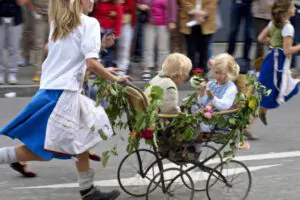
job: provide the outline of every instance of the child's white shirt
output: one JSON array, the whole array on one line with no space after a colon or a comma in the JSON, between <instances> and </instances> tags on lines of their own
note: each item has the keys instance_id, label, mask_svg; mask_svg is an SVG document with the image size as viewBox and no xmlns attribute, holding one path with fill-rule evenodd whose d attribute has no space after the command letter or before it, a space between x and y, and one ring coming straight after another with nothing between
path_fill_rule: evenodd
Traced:
<instances>
[{"instance_id":1,"label":"child's white shirt","mask_svg":"<svg viewBox=\"0 0 300 200\"><path fill-rule=\"evenodd\" d=\"M198 101L201 106L205 106L209 103L211 102L212 103L214 108L215 108L219 111L221 111L229 109L232 107L238 92L236 85L231 81L229 81L223 85L220 85L216 84L216 80L212 80L214 81L209 81L207 85L208 89L212 90L212 92L216 95L211 99L208 97L206 91L203 97L198 96Z\"/></svg>"},{"instance_id":2,"label":"child's white shirt","mask_svg":"<svg viewBox=\"0 0 300 200\"><path fill-rule=\"evenodd\" d=\"M81 14L81 25L77 27L74 31L64 38L56 41L51 40L51 36L53 32L53 25L51 22L49 39L48 46L49 52L47 57L42 66L42 74L40 86L40 89L55 89L75 91L80 91L82 88L83 81L86 68L85 60L89 58L98 58L100 50L101 43L100 26L99 22L94 18Z\"/></svg>"},{"instance_id":3,"label":"child's white shirt","mask_svg":"<svg viewBox=\"0 0 300 200\"><path fill-rule=\"evenodd\" d=\"M64 90L54 108L48 120L44 148L51 151L71 155L78 155L92 148L103 139L98 135L101 131L109 137L112 136L112 128L106 113L104 109L100 106L96 106L95 102L80 94L86 69L85 60L91 58L98 58L99 54L101 41L100 26L97 20L82 14L81 17L81 25L76 28L66 37L55 42L51 38L53 31L53 25L51 26L48 46L49 50L48 56L42 66L42 76L40 88L47 89Z\"/></svg>"}]
</instances>

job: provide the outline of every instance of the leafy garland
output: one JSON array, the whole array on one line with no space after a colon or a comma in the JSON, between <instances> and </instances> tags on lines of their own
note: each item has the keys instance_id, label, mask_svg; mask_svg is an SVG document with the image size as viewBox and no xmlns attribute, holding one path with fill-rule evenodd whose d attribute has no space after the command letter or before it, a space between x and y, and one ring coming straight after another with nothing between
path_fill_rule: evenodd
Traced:
<instances>
[{"instance_id":1,"label":"leafy garland","mask_svg":"<svg viewBox=\"0 0 300 200\"><path fill-rule=\"evenodd\" d=\"M197 93L192 94L185 98L182 112L167 125L172 128L172 134L170 138L174 144L178 147L185 143L195 139L197 136L196 132L198 126L202 122L208 125L218 125L218 128L228 128L227 134L219 134L216 136L212 136L211 140L223 144L223 148L229 144L230 150L224 152L224 158L233 158L238 148L239 144L244 143L244 130L250 123L250 117L258 115L259 105L262 95L269 95L270 91L266 91L265 87L259 83L253 75L247 75L248 87L253 87L254 92L248 97L241 93L238 94L234 104L240 106L234 114L223 116L213 112L209 116L202 112L195 114L190 114L191 109L197 98ZM99 78L95 80L94 85L97 86L97 105L106 100L107 106L105 109L107 113L114 130L127 128L130 123L132 130L127 139L127 152L131 153L137 148L138 149L142 138L149 146L157 146L157 139L158 133L163 129L157 123L159 118L158 113L159 108L163 99L163 91L160 87L156 86L151 87L150 98L151 99L146 111L136 113L135 115L131 112L126 98L125 87L119 84L106 82L104 79ZM102 163L105 166L111 154L118 155L116 146L109 151L104 152ZM124 119L124 115L131 113L131 117ZM102 139L107 139L101 135Z\"/></svg>"}]
</instances>

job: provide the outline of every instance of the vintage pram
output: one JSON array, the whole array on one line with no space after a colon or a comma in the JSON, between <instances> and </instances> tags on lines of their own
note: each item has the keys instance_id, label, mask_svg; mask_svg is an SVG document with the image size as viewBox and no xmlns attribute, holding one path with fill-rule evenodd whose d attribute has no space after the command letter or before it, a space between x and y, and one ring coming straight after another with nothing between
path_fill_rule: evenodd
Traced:
<instances>
[{"instance_id":1,"label":"vintage pram","mask_svg":"<svg viewBox=\"0 0 300 200\"><path fill-rule=\"evenodd\" d=\"M123 191L130 195L137 197L145 196L147 200L158 199L177 199L192 200L196 191L205 191L209 200L220 200L224 199L237 200L243 200L247 198L251 188L252 180L250 172L247 166L241 162L236 160L222 161L221 151L226 148L227 144L216 144L208 137L202 142L202 151L198 159L177 161L172 158L163 150L175 144L168 144L167 139L163 136L158 139L165 141L162 147L158 142L158 149L154 146L152 149L146 148L137 149L132 153L125 156L119 165L117 175L119 184ZM129 103L129 110L127 114L127 118L132 118L137 113L146 109L148 105L148 99L140 89L132 85L128 84L125 86L127 99ZM246 76L241 74L236 84L241 92L249 96L253 91L246 86ZM159 114L159 119L157 123L161 125L177 117L177 114L171 115ZM216 113L220 115L228 115L236 112L238 108ZM162 131L161 135L165 135Z\"/></svg>"}]
</instances>

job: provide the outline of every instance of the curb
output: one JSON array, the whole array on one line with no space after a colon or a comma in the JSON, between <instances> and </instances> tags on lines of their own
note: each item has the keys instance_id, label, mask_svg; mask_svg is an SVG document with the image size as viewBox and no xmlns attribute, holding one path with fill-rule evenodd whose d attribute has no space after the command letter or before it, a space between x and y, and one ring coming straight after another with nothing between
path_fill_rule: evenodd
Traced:
<instances>
[{"instance_id":1,"label":"curb","mask_svg":"<svg viewBox=\"0 0 300 200\"><path fill-rule=\"evenodd\" d=\"M6 97L4 95L8 93L16 93L16 97L31 97L38 91L39 87L39 85L35 84L36 85L33 84L29 85L1 85L0 88L0 98ZM147 84L143 81L133 81L132 83L139 88L143 89L145 86ZM186 83L184 84L177 89L181 90L193 90L189 83Z\"/></svg>"}]
</instances>

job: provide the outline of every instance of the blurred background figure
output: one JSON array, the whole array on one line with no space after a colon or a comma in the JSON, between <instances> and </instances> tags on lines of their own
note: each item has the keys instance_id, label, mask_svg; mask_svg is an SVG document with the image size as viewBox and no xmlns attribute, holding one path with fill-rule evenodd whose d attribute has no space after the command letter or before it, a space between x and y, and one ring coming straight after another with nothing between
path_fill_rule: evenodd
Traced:
<instances>
[{"instance_id":1,"label":"blurred background figure","mask_svg":"<svg viewBox=\"0 0 300 200\"><path fill-rule=\"evenodd\" d=\"M125 1L121 3L123 3L124 10L122 18L122 30L119 39L117 43L117 67L122 70L118 73L125 74L126 74L129 68L130 63L131 47L134 30L134 26L136 22L136 17L135 13L136 11L135 7L136 3L136 0L122 0Z\"/></svg>"},{"instance_id":2,"label":"blurred background figure","mask_svg":"<svg viewBox=\"0 0 300 200\"><path fill-rule=\"evenodd\" d=\"M101 34L102 38L105 34L114 35L115 35L117 39L120 37L122 29L123 7L123 0L99 0L99 1L95 3L94 9L91 15L96 18L99 22L101 27ZM115 46L113 46L108 48L101 52L101 56L100 54L102 64L106 67L113 67L117 66L115 56Z\"/></svg>"},{"instance_id":3,"label":"blurred background figure","mask_svg":"<svg viewBox=\"0 0 300 200\"><path fill-rule=\"evenodd\" d=\"M180 28L180 32L184 34L186 39L187 47L187 55L192 61L194 71L197 68L201 68L204 73L208 71L207 67L208 55L208 46L212 36L216 31L217 27L216 22L216 17L218 2L217 0L198 0L194 1L186 0L180 0L180 4L182 8L179 15L180 20L179 24Z\"/></svg>"},{"instance_id":4,"label":"blurred background figure","mask_svg":"<svg viewBox=\"0 0 300 200\"><path fill-rule=\"evenodd\" d=\"M144 51L143 55L144 57L142 79L145 81L149 81L151 78L151 69L157 68L157 70L160 70L161 65L166 56L170 53L170 30L174 30L176 28L177 14L177 4L175 0L137 0L137 6L140 11L142 11L144 19L143 33L144 33L143 37L144 45L143 44ZM157 57L157 62L155 62L155 54Z\"/></svg>"},{"instance_id":5,"label":"blurred background figure","mask_svg":"<svg viewBox=\"0 0 300 200\"><path fill-rule=\"evenodd\" d=\"M228 45L227 52L232 55L236 54L235 53L236 42L239 31L241 25L241 21L244 20L245 33L244 34L244 41L243 56L242 58L238 60L237 61L241 68L241 73L245 72L244 71L244 68L250 68L250 53L252 42L252 12L251 14L252 6L252 0L232 0L232 3L230 13L230 31L228 41ZM239 60L242 62L240 64Z\"/></svg>"},{"instance_id":6,"label":"blurred background figure","mask_svg":"<svg viewBox=\"0 0 300 200\"><path fill-rule=\"evenodd\" d=\"M21 47L20 45L21 51L21 58L18 64L21 67L31 66L31 55L32 47L34 43L33 30L33 15L31 11L26 4L25 6L24 6L22 6L23 16L24 21L23 25L23 29L21 41Z\"/></svg>"},{"instance_id":7,"label":"blurred background figure","mask_svg":"<svg viewBox=\"0 0 300 200\"><path fill-rule=\"evenodd\" d=\"M295 33L294 40L295 44L299 44L300 42L300 0L294 0L294 1L296 8L296 12L294 17L290 19L295 29ZM292 65L294 68L292 72L293 77L299 77L300 75L300 53L296 54L295 54Z\"/></svg>"},{"instance_id":8,"label":"blurred background figure","mask_svg":"<svg viewBox=\"0 0 300 200\"><path fill-rule=\"evenodd\" d=\"M7 49L8 55L8 64L7 69L8 73L8 77L7 79L9 84L16 84L18 81L17 77L18 67L19 53L20 41L22 30L22 21L23 23L21 6L28 2L26 0L1 0L0 3L0 84L5 84L4 49Z\"/></svg>"},{"instance_id":9,"label":"blurred background figure","mask_svg":"<svg viewBox=\"0 0 300 200\"><path fill-rule=\"evenodd\" d=\"M32 47L33 55L34 55L33 59L33 63L36 68L36 72L33 78L32 79L33 82L40 82L41 70L41 66L45 58L45 53L44 48L48 41L49 32L48 11L49 0L29 0L29 8L32 12L33 17L33 21L31 22L33 26L33 34L34 42Z\"/></svg>"},{"instance_id":10,"label":"blurred background figure","mask_svg":"<svg viewBox=\"0 0 300 200\"><path fill-rule=\"evenodd\" d=\"M171 31L171 52L174 53L179 53L186 54L186 42L184 36L179 30L179 16L177 19L177 28ZM182 7L179 0L176 0L177 4L178 12L177 10L177 15L178 17L180 12L182 8Z\"/></svg>"},{"instance_id":11,"label":"blurred background figure","mask_svg":"<svg viewBox=\"0 0 300 200\"><path fill-rule=\"evenodd\" d=\"M252 10L254 21L254 27L256 38L257 38L262 31L268 24L271 19L271 9L273 5L274 1L275 0L254 0L253 3ZM256 44L256 50L254 66L256 71L259 72L259 71L264 59L264 47L266 46L262 43L258 42Z\"/></svg>"}]
</instances>

